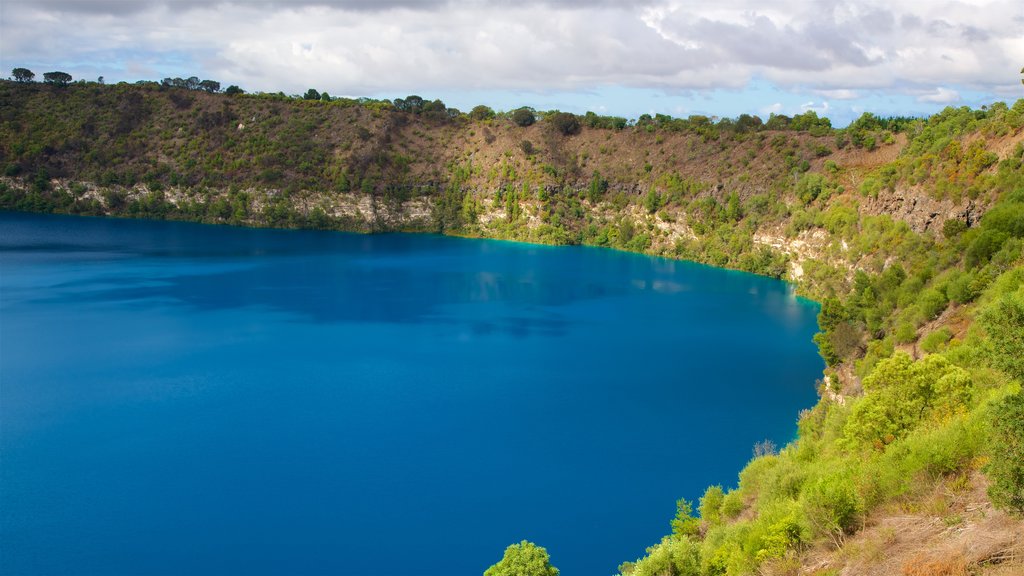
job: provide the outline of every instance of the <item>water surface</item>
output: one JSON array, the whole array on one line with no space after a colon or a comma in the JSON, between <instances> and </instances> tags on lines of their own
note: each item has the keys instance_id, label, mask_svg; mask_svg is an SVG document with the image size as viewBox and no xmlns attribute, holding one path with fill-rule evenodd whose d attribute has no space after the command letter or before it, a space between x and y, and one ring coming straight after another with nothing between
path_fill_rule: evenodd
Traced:
<instances>
[{"instance_id":1,"label":"water surface","mask_svg":"<svg viewBox=\"0 0 1024 576\"><path fill-rule=\"evenodd\" d=\"M783 282L691 264L591 248L537 246L421 235L364 236L321 232L254 230L170 223L0 213L0 574L284 574L419 575L481 574L512 543L526 538L546 547L564 576L608 575L667 533L677 497L697 498L708 484L731 485L757 440L787 441L794 433L796 414L815 402L813 384L822 367L811 342L817 306L794 297Z\"/></svg>"}]
</instances>

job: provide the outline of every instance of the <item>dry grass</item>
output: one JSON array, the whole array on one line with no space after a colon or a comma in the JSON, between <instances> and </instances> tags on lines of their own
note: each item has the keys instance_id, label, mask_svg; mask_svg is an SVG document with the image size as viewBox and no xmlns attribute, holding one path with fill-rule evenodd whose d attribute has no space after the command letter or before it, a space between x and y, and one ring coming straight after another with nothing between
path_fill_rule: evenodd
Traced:
<instances>
[{"instance_id":1,"label":"dry grass","mask_svg":"<svg viewBox=\"0 0 1024 576\"><path fill-rule=\"evenodd\" d=\"M925 496L895 509L879 513L870 518L866 529L849 538L841 550L830 551L823 548L810 551L803 559L803 574L818 574L833 570L840 576L866 576L889 575L916 576L1024 576L1024 533L1021 521L993 508L985 495L987 483L981 474L975 473L968 476L951 478L939 483L934 490Z\"/></svg>"}]
</instances>

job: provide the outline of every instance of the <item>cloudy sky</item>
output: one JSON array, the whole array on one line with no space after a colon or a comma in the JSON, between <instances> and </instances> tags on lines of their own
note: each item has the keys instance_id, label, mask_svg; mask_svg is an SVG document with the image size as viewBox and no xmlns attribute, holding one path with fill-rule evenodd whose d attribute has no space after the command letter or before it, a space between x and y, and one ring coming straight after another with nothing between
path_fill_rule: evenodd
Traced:
<instances>
[{"instance_id":1,"label":"cloudy sky","mask_svg":"<svg viewBox=\"0 0 1024 576\"><path fill-rule=\"evenodd\" d=\"M3 71L25 66L38 73L61 69L79 79L115 81L197 76L255 91L300 93L311 87L337 95L393 98L415 93L466 110L481 102L502 110L528 104L540 109L589 110L634 118L643 113L735 115L742 113L797 113L810 108L842 125L865 110L883 114L928 114L947 105L977 105L1024 97L1020 74L1024 61L1024 2L996 0L775 0L517 0L319 0L204 2L196 0L0 0L0 65Z\"/></svg>"}]
</instances>

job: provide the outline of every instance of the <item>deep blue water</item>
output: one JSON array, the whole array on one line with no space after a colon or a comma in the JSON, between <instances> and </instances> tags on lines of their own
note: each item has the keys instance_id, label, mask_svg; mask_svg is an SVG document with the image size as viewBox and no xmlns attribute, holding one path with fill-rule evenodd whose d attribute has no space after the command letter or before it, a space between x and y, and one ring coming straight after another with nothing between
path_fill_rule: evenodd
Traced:
<instances>
[{"instance_id":1,"label":"deep blue water","mask_svg":"<svg viewBox=\"0 0 1024 576\"><path fill-rule=\"evenodd\" d=\"M691 264L590 248L537 246L421 235L376 235L238 229L186 224L0 213L0 574L202 574L475 575L499 559L506 545L526 538L546 547L564 576L607 576L668 532L677 497L697 498L708 484L733 485L755 442L769 437L781 445L794 435L796 413L815 402L814 382L823 367L811 342L817 306L794 297L783 282Z\"/></svg>"}]
</instances>

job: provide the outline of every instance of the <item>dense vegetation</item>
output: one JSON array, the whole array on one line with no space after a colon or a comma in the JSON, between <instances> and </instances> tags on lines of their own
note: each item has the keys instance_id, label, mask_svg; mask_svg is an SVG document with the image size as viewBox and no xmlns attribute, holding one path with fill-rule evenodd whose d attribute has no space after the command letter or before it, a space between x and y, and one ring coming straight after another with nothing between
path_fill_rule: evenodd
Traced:
<instances>
[{"instance_id":1,"label":"dense vegetation","mask_svg":"<svg viewBox=\"0 0 1024 576\"><path fill-rule=\"evenodd\" d=\"M1024 513L1024 148L1024 100L980 109L950 108L928 119L863 117L840 131L812 112L794 117L722 119L645 116L633 122L620 118L518 109L504 114L479 105L466 114L414 95L394 102L331 98L312 89L304 95L219 93L219 84L193 79L111 86L92 83L35 84L24 71L17 82L0 82L0 208L183 219L217 223L363 230L412 229L560 244L581 243L682 258L779 277L794 275L800 290L822 302L816 342L828 366L818 405L800 416L798 440L778 451L762 445L731 490L712 485L696 502L680 501L669 534L642 558L619 567L623 575L788 573L813 549L837 549L886 510L913 510L938 486L956 494L984 475L992 502L1009 513ZM512 546L488 574L542 573L512 566L536 564L552 574L545 551L526 542ZM910 222L888 209L894 197L944 207L937 220ZM940 509L945 522L954 526L964 519Z\"/></svg>"}]
</instances>

